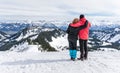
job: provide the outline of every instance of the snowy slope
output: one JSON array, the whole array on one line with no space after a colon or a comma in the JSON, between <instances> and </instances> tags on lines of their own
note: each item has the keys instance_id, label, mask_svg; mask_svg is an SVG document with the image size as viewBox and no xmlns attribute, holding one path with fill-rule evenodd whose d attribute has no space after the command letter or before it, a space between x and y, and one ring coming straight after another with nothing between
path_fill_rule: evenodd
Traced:
<instances>
[{"instance_id":1,"label":"snowy slope","mask_svg":"<svg viewBox=\"0 0 120 73\"><path fill-rule=\"evenodd\" d=\"M120 40L120 34L119 34L115 36L108 41L110 42L115 42Z\"/></svg>"},{"instance_id":2,"label":"snowy slope","mask_svg":"<svg viewBox=\"0 0 120 73\"><path fill-rule=\"evenodd\" d=\"M0 35L0 41L6 38L6 37L1 34Z\"/></svg>"},{"instance_id":3,"label":"snowy slope","mask_svg":"<svg viewBox=\"0 0 120 73\"><path fill-rule=\"evenodd\" d=\"M54 41L50 42L50 44L51 46L55 48L59 51L66 50L67 47L68 49L68 44L67 35L64 35L64 37L62 36L60 36L56 38L52 37L52 40Z\"/></svg>"},{"instance_id":4,"label":"snowy slope","mask_svg":"<svg viewBox=\"0 0 120 73\"><path fill-rule=\"evenodd\" d=\"M4 39L9 36L10 35L8 35L5 33L1 31L0 32L0 42Z\"/></svg>"},{"instance_id":5,"label":"snowy slope","mask_svg":"<svg viewBox=\"0 0 120 73\"><path fill-rule=\"evenodd\" d=\"M102 51L96 52L89 52L89 56L88 60L84 61L77 61L79 60L73 61L69 60L69 58L68 51L64 52L32 52L25 52L21 53L11 52L0 52L0 72L3 73L120 73L120 57L120 52L100 52ZM78 56L79 58L79 54L78 52Z\"/></svg>"}]
</instances>

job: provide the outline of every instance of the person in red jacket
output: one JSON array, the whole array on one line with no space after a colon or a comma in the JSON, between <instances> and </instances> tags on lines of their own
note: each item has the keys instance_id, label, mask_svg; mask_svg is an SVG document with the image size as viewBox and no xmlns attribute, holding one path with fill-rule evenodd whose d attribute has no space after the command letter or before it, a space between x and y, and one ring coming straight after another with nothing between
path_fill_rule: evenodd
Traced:
<instances>
[{"instance_id":1,"label":"person in red jacket","mask_svg":"<svg viewBox=\"0 0 120 73\"><path fill-rule=\"evenodd\" d=\"M81 30L80 29L78 36L79 34L79 38L80 52L80 58L78 58L78 60L82 60L82 62L85 58L85 61L88 57L88 52L87 43L89 36L89 29L91 26L90 22L89 21L87 27ZM86 19L82 13L79 18L80 18L80 19L79 23L83 25L86 21Z\"/></svg>"}]
</instances>

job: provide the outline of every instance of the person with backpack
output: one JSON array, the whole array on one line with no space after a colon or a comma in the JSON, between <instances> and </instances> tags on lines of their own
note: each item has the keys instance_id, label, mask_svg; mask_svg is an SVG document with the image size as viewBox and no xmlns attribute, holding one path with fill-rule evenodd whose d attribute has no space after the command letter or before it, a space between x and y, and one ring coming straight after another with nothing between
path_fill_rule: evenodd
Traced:
<instances>
[{"instance_id":1,"label":"person with backpack","mask_svg":"<svg viewBox=\"0 0 120 73\"><path fill-rule=\"evenodd\" d=\"M82 26L79 22L79 20L80 19L76 18L71 22L73 23L70 23L68 27L66 32L68 33L68 37L69 47L69 52L71 60L75 61L75 60L77 53L77 43L79 30L83 29L87 27L87 22L83 25Z\"/></svg>"},{"instance_id":2,"label":"person with backpack","mask_svg":"<svg viewBox=\"0 0 120 73\"><path fill-rule=\"evenodd\" d=\"M80 52L80 58L77 59L82 61L84 60L87 60L88 56L88 52L87 43L89 36L89 29L91 26L90 22L88 22L88 24L86 28L79 31L79 38ZM86 21L86 19L84 15L82 13L79 18L80 18L80 19L79 23L83 25Z\"/></svg>"}]
</instances>

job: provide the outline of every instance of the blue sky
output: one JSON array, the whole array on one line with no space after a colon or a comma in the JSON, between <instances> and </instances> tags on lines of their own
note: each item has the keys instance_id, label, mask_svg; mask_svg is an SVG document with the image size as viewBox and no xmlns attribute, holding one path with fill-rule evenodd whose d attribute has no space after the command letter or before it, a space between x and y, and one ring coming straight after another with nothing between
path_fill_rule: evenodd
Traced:
<instances>
[{"instance_id":1,"label":"blue sky","mask_svg":"<svg viewBox=\"0 0 120 73\"><path fill-rule=\"evenodd\" d=\"M0 0L0 15L32 15L49 16L76 16L80 14L85 14L91 16L120 16L120 4L119 0Z\"/></svg>"}]
</instances>

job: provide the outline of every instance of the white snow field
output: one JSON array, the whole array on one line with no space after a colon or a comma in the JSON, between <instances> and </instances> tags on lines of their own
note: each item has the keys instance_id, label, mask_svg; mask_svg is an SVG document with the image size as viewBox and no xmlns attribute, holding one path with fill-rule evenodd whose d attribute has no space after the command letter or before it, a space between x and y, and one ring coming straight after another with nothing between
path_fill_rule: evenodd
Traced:
<instances>
[{"instance_id":1,"label":"white snow field","mask_svg":"<svg viewBox=\"0 0 120 73\"><path fill-rule=\"evenodd\" d=\"M82 61L78 60L74 61L72 61L69 59L69 55L68 51L63 51L65 52L0 52L0 73L120 73L120 51L115 52L109 51L106 52L106 51L89 52L89 56L88 60ZM79 53L78 51L78 56L76 57L79 57Z\"/></svg>"}]
</instances>

